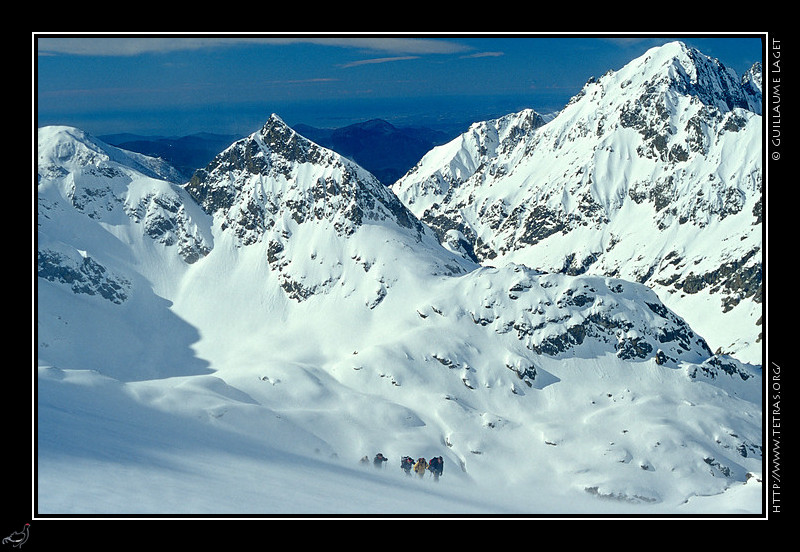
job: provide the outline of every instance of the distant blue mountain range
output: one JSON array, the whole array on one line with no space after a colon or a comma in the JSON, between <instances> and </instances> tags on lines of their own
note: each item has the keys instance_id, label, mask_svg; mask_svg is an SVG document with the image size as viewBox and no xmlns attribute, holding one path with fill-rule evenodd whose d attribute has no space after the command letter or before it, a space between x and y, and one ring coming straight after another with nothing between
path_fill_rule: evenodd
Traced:
<instances>
[{"instance_id":1,"label":"distant blue mountain range","mask_svg":"<svg viewBox=\"0 0 800 552\"><path fill-rule=\"evenodd\" d=\"M373 119L362 123L358 123L335 129L320 129L301 124L294 127L297 132L316 143L354 161L372 173L385 185L391 185L411 168L429 151L434 147L445 143L454 137L443 132L421 127L396 127L382 119Z\"/></svg>"},{"instance_id":2,"label":"distant blue mountain range","mask_svg":"<svg viewBox=\"0 0 800 552\"><path fill-rule=\"evenodd\" d=\"M422 127L396 127L384 120L373 119L339 128L318 128L303 124L294 125L294 130L316 143L354 161L372 173L385 185L391 185L417 163L425 153L455 137L445 132ZM128 134L119 134L99 136L104 142L127 150L161 158L169 162L189 180L196 169L204 167L219 153L243 136L202 133L181 137L143 136Z\"/></svg>"}]
</instances>

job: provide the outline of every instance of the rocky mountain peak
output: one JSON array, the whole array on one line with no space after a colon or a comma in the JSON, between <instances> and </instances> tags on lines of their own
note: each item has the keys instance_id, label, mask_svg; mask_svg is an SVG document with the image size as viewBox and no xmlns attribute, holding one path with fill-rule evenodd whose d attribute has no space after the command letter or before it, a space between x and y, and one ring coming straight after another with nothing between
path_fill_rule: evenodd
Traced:
<instances>
[{"instance_id":1,"label":"rocky mountain peak","mask_svg":"<svg viewBox=\"0 0 800 552\"><path fill-rule=\"evenodd\" d=\"M613 93L612 97L618 100L636 101L637 97L643 101L664 97L669 101L681 97L690 97L708 107L724 112L739 108L760 114L762 101L760 87L743 87L744 79L755 78L760 82L760 77L754 77L759 68L754 68L745 76L741 78L720 62L681 42L677 41L653 48L618 71L610 71L599 79L591 80L573 102L587 94L593 85ZM664 110L664 106L660 104L659 109Z\"/></svg>"},{"instance_id":2,"label":"rocky mountain peak","mask_svg":"<svg viewBox=\"0 0 800 552\"><path fill-rule=\"evenodd\" d=\"M427 228L374 176L356 163L302 136L285 124L277 115L273 115L260 130L236 142L218 155L203 169L197 171L184 188L212 218L215 233L239 248L251 248L265 256L271 271L288 297L299 302L333 291L356 289L366 297L365 304L372 308L380 304L392 286L394 267L399 249L417 251L416 269L425 273L459 273L466 270L462 259L442 248ZM358 275L347 279L348 272Z\"/></svg>"},{"instance_id":3,"label":"rocky mountain peak","mask_svg":"<svg viewBox=\"0 0 800 552\"><path fill-rule=\"evenodd\" d=\"M664 299L718 293L713 309L725 314L741 303L751 305L738 311L751 325L749 344L758 343L760 318L754 314L760 307L761 144L761 102L759 68L755 67L741 80L725 66L678 41L650 50L622 68L590 80L562 111L544 124L514 125L515 132L504 134L502 122L526 120L531 112L522 112L494 121L473 125L466 134L432 151L392 187L405 204L435 231L444 244L457 239L466 255L480 262L494 265L512 260L548 272L601 274L633 280L665 291Z\"/></svg>"},{"instance_id":4,"label":"rocky mountain peak","mask_svg":"<svg viewBox=\"0 0 800 552\"><path fill-rule=\"evenodd\" d=\"M290 219L298 224L316 220L331 222L338 234L350 234L365 221L391 221L416 233L424 232L422 226L400 201L369 173L356 164L327 149L317 145L294 131L276 115L272 115L260 130L236 142L214 158L208 166L196 172L185 188L206 212L219 218L222 229L231 228L245 246L260 241L266 231L282 225L281 221Z\"/></svg>"}]
</instances>

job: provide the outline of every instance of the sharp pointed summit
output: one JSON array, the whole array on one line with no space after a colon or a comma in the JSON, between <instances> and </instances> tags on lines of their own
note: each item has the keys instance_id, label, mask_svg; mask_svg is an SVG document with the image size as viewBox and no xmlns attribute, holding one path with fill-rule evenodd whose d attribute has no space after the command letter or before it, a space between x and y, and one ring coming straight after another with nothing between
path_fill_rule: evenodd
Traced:
<instances>
[{"instance_id":1,"label":"sharp pointed summit","mask_svg":"<svg viewBox=\"0 0 800 552\"><path fill-rule=\"evenodd\" d=\"M315 220L332 222L339 233L350 234L365 221L390 221L419 234L424 231L418 220L372 175L351 161L306 139L287 126L278 116L273 114L260 130L237 142L221 153L204 169L198 170L185 188L208 213L223 216L222 229L231 228L245 245L259 240L265 232L279 223L277 216L290 217L298 224Z\"/></svg>"}]
</instances>

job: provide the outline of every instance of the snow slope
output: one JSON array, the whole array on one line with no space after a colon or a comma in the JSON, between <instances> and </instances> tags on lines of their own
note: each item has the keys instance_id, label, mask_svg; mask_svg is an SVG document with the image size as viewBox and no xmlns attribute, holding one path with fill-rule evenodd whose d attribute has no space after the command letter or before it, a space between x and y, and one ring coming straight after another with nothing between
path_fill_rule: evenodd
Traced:
<instances>
[{"instance_id":1,"label":"snow slope","mask_svg":"<svg viewBox=\"0 0 800 552\"><path fill-rule=\"evenodd\" d=\"M71 128L40 129L37 237L37 512L41 514L438 515L514 515L759 513L761 508L761 368L711 353L705 341L643 285L609 277L544 273L517 264L485 269L447 249L364 169L303 139L273 116L260 131L228 148L184 187L146 176L99 142ZM398 467L401 455L445 457L443 479L406 477ZM379 452L391 459L381 471L358 462Z\"/></svg>"},{"instance_id":2,"label":"snow slope","mask_svg":"<svg viewBox=\"0 0 800 552\"><path fill-rule=\"evenodd\" d=\"M359 417L357 405L372 404L357 394L336 389L319 392L318 381L305 371L277 383L263 383L259 398L283 386L313 390L321 405L264 406L213 376L183 377L124 384L92 371L39 368L38 488L37 511L41 514L125 515L129 514L294 515L550 515L603 514L638 515L679 514L750 514L760 512L761 482L723 477L703 456L709 452L708 432L724 442L716 448L734 452L734 434L760 416L745 399L729 398L729 407L747 406L735 420L716 403L705 404L720 391L707 383L698 383L687 399L683 373L663 372L662 396L622 369L602 368L603 375L565 393L555 388L535 404L538 423L527 430L508 419L502 428L482 426L473 438L481 449L471 454L464 472L447 448L405 416L380 404L372 423L359 428L358 440L336 457L328 444L352 429L341 421ZM403 475L397 454L431 455L442 453L446 468L440 482ZM381 470L358 464L358 454L373 454L380 446L391 461ZM460 404L446 403L466 417L462 429L474 431L476 413L469 415ZM566 381L585 381L573 365L558 375ZM430 411L424 397L408 408ZM351 412L333 403L355 400ZM516 451L515 436L528 443L523 451ZM238 380L254 380L257 376L241 372ZM314 425L314 435L303 429L305 424ZM657 481L668 471L668 481Z\"/></svg>"}]
</instances>

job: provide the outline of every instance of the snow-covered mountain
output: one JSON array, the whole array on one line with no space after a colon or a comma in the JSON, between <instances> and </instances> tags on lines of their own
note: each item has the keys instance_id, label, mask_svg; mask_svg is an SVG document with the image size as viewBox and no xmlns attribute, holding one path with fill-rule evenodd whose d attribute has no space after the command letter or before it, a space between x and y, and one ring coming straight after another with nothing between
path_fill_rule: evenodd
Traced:
<instances>
[{"instance_id":1,"label":"snow-covered mountain","mask_svg":"<svg viewBox=\"0 0 800 552\"><path fill-rule=\"evenodd\" d=\"M72 128L39 128L37 247L37 510L42 513L395 514L754 513L761 509L761 369L723 355L712 355L706 340L643 284L603 275L546 273L515 262L486 268L445 246L385 187L359 166L303 138L273 115L260 130L230 146L183 186L155 177L143 163ZM438 483L406 477L398 468L401 455L445 457L445 474ZM381 451L392 462L380 471L363 468L357 460ZM542 123L531 113L529 130Z\"/></svg>"},{"instance_id":2,"label":"snow-covered mountain","mask_svg":"<svg viewBox=\"0 0 800 552\"><path fill-rule=\"evenodd\" d=\"M466 256L485 264L519 263L548 272L604 274L646 284L718 349L752 362L761 363L762 263L762 161L761 72L760 63L740 80L725 66L678 41L650 50L621 69L590 80L557 116L546 122L531 109L474 125L463 136L433 150L392 187L405 204L447 244L458 244Z\"/></svg>"}]
</instances>

